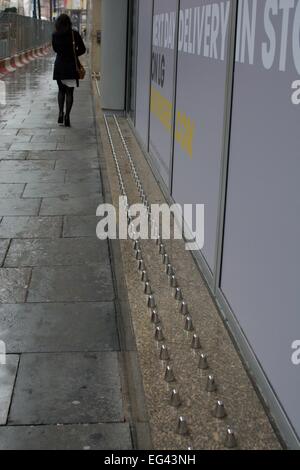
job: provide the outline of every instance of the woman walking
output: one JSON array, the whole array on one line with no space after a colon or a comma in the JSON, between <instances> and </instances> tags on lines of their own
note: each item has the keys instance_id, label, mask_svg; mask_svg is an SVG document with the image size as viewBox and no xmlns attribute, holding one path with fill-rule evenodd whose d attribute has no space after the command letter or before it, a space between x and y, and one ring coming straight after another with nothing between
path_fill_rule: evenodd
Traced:
<instances>
[{"instance_id":1,"label":"woman walking","mask_svg":"<svg viewBox=\"0 0 300 470\"><path fill-rule=\"evenodd\" d=\"M80 64L78 57L82 55L87 51L80 35L77 31L73 30L71 20L67 14L61 14L57 19L55 25L55 31L52 37L52 46L57 55L55 62L54 69L53 79L56 80L59 88L58 95L59 114L58 123L70 127L70 115L73 104L74 87L79 86ZM64 111L65 103L66 104L65 113Z\"/></svg>"}]
</instances>

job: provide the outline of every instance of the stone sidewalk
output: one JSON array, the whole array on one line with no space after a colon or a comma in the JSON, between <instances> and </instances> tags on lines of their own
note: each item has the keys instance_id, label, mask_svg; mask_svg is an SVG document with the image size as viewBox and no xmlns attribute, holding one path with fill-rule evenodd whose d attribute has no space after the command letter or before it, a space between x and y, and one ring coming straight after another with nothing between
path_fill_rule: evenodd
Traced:
<instances>
[{"instance_id":1,"label":"stone sidewalk","mask_svg":"<svg viewBox=\"0 0 300 470\"><path fill-rule=\"evenodd\" d=\"M0 367L0 449L130 449L132 445L130 429L125 417L120 374L118 329L116 321L115 296L108 245L95 237L96 222L95 211L102 198L101 182L90 84L87 79L75 93L75 105L71 119L72 129L57 126L56 84L51 80L52 58L38 60L6 78L7 106L1 110L0 129L0 340L6 344L7 364Z\"/></svg>"}]
</instances>

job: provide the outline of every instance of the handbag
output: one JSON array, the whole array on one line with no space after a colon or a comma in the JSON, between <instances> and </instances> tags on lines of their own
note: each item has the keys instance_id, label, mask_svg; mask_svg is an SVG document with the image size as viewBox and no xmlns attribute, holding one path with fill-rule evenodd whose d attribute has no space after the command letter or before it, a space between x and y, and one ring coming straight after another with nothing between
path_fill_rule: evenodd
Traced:
<instances>
[{"instance_id":1,"label":"handbag","mask_svg":"<svg viewBox=\"0 0 300 470\"><path fill-rule=\"evenodd\" d=\"M84 67L80 62L77 56L76 51L76 46L74 34L73 29L72 31L72 35L73 49L75 61L76 69L78 76L79 79L82 80L85 78L86 72L85 68Z\"/></svg>"}]
</instances>

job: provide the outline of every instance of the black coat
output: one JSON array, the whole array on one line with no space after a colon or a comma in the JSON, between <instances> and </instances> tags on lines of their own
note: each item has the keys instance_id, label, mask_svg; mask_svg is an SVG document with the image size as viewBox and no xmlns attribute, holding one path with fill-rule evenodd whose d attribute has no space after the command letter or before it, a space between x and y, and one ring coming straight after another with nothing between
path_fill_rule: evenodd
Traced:
<instances>
[{"instance_id":1,"label":"black coat","mask_svg":"<svg viewBox=\"0 0 300 470\"><path fill-rule=\"evenodd\" d=\"M78 79L78 75L75 60L73 47L72 32L60 33L55 32L52 36L52 42L53 50L58 54L55 61L53 79L55 80ZM73 31L74 35L75 44L76 52L77 57L82 55L86 52L86 48L80 35L77 31Z\"/></svg>"}]
</instances>

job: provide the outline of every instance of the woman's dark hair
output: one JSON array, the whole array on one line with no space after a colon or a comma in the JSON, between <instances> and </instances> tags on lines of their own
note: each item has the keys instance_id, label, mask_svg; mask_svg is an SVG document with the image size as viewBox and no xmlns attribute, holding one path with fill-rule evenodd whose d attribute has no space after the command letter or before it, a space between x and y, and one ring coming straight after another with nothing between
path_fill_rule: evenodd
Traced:
<instances>
[{"instance_id":1,"label":"woman's dark hair","mask_svg":"<svg viewBox=\"0 0 300 470\"><path fill-rule=\"evenodd\" d=\"M66 14L62 14L56 19L55 26L56 32L61 33L65 33L71 30L72 28L72 23L70 17Z\"/></svg>"}]
</instances>

